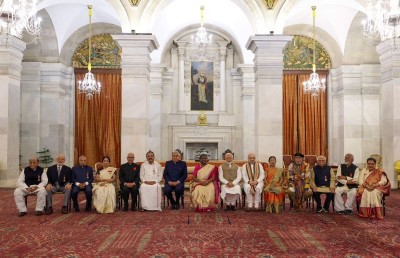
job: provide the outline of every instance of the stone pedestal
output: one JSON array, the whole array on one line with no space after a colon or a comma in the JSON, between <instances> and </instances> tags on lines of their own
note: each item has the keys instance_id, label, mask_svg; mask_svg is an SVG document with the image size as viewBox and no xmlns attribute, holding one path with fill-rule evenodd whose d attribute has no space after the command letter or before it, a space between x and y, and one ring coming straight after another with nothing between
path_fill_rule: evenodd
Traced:
<instances>
[{"instance_id":1,"label":"stone pedestal","mask_svg":"<svg viewBox=\"0 0 400 258\"><path fill-rule=\"evenodd\" d=\"M381 65L381 140L383 163L383 168L390 180L393 188L398 188L398 186L395 182L394 162L400 159L400 103L399 99L400 93L400 42L397 40L395 45L393 40L388 40L378 44L377 49Z\"/></svg>"},{"instance_id":2,"label":"stone pedestal","mask_svg":"<svg viewBox=\"0 0 400 258\"><path fill-rule=\"evenodd\" d=\"M282 139L283 135L282 89L283 69L283 49L290 40L291 42L292 36L277 35L277 36L256 35L249 38L246 48L252 51L255 55L254 61L255 83L255 135L257 138L255 145L255 151L259 160L265 160L272 155L276 156L278 162L278 166L281 166L283 147L283 143Z\"/></svg>"},{"instance_id":3,"label":"stone pedestal","mask_svg":"<svg viewBox=\"0 0 400 258\"><path fill-rule=\"evenodd\" d=\"M9 37L8 46L0 45L0 147L0 187L14 187L19 174L19 170L20 124L20 108L21 104L20 95L21 63L25 46L24 42L14 37Z\"/></svg>"},{"instance_id":4,"label":"stone pedestal","mask_svg":"<svg viewBox=\"0 0 400 258\"><path fill-rule=\"evenodd\" d=\"M138 35L122 34L120 35L112 35L113 39L118 42L122 50L121 62L122 74L122 101L121 148L121 162L126 162L126 154L129 152L135 152L135 160L145 160L145 155L150 146L150 121L151 117L149 111L150 99L149 94L151 63L150 53L159 46L155 36L151 35ZM158 160L159 149L154 151Z\"/></svg>"}]
</instances>

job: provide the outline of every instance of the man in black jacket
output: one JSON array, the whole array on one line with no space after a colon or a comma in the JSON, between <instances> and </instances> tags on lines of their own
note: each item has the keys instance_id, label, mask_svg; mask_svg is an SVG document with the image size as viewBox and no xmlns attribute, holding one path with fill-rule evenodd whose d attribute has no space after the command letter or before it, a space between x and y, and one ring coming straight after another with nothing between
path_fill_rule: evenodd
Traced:
<instances>
[{"instance_id":1,"label":"man in black jacket","mask_svg":"<svg viewBox=\"0 0 400 258\"><path fill-rule=\"evenodd\" d=\"M137 196L139 187L140 173L140 166L134 162L134 153L127 153L127 163L121 165L119 173L119 177L121 184L122 196L124 203L123 211L128 211L128 207L129 193L132 197L132 204L131 209L132 211L136 210L137 200Z\"/></svg>"},{"instance_id":2,"label":"man in black jacket","mask_svg":"<svg viewBox=\"0 0 400 258\"><path fill-rule=\"evenodd\" d=\"M62 208L60 213L67 214L69 209L67 209L70 198L72 185L71 184L72 180L71 176L72 172L71 168L63 164L65 163L65 157L62 153L55 158L57 163L47 169L48 183L46 187L47 193L47 201L48 207L46 213L48 215L53 213L52 204L52 194L56 192L64 192L64 200Z\"/></svg>"}]
</instances>

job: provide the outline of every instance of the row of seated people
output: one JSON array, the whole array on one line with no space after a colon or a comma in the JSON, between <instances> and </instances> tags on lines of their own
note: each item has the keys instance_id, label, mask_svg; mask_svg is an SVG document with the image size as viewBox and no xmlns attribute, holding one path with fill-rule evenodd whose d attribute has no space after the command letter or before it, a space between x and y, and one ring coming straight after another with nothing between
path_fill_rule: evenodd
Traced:
<instances>
[{"instance_id":1,"label":"row of seated people","mask_svg":"<svg viewBox=\"0 0 400 258\"><path fill-rule=\"evenodd\" d=\"M280 212L287 191L296 212L300 211L303 205L304 199L313 195L317 203L318 212L328 211L330 202L336 192L335 203L335 209L339 214L352 213L352 208L355 196L359 196L360 208L360 216L382 218L382 209L381 202L382 194L387 194L390 188L389 182L384 172L375 168L377 162L373 159L367 159L368 169L360 173L357 167L352 163L354 158L350 153L345 156L345 164L340 165L336 176L330 167L326 165L326 159L322 156L318 157L318 165L313 168L303 161L304 155L300 153L295 154L295 160L286 170L275 168L276 157L269 157L269 165L263 165L256 161L255 153L249 153L248 162L241 167L234 163L232 154L225 155L226 162L219 167L208 163L208 154L200 154L200 164L195 167L193 174L194 178L190 188L191 204L199 211L212 211L220 199L220 194L226 205L226 210L234 210L237 200L241 193L241 184L246 195L247 211L259 210L261 199L261 192L265 192L266 212ZM18 180L18 186L14 194L19 216L24 216L26 212L26 204L22 198L29 194L37 194L36 215L41 215L47 198L47 207L46 214L52 214L52 193L59 191L64 192L64 200L61 212L66 214L71 192L75 211L79 211L77 196L80 191L84 191L87 199L85 211L90 211L92 203L92 192L94 206L99 213L109 213L114 211L116 206L116 189L117 169L109 166L110 158L103 157L103 168L94 177L92 168L86 165L86 156L79 156L79 165L71 169L63 164L66 160L61 154L57 158L57 164L49 168L47 173L43 173L43 169L39 167L37 158L31 158L29 167L25 168ZM161 210L161 188L160 183L164 174L165 184L165 193L172 205L172 209L180 209L179 202L187 175L186 163L180 160L181 154L176 151L172 153L172 160L167 162L163 173L160 164L154 161L154 153L150 151L146 154L147 161L140 166L134 162L134 155L130 152L127 157L128 162L122 165L119 170L119 178L124 205L123 210L128 211L128 197L132 195L132 209L135 209L138 190L140 189L141 202L143 210ZM328 194L323 209L320 198L321 193ZM341 194L347 192L347 202L344 206ZM339 181L338 185L335 189L335 178ZM171 195L175 190L176 198ZM143 183L139 186L139 179Z\"/></svg>"}]
</instances>

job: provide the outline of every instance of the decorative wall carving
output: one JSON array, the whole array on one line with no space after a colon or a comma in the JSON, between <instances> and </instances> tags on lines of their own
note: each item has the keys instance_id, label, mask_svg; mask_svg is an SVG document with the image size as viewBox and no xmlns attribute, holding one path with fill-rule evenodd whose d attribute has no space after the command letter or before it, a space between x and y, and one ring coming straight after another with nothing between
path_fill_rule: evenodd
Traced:
<instances>
[{"instance_id":1,"label":"decorative wall carving","mask_svg":"<svg viewBox=\"0 0 400 258\"><path fill-rule=\"evenodd\" d=\"M283 50L284 58L284 69L291 70L311 70L313 61L313 39L308 37L295 35L292 40L292 41L287 44ZM327 70L331 68L331 60L329 55L320 43L316 41L316 68L319 70Z\"/></svg>"},{"instance_id":2,"label":"decorative wall carving","mask_svg":"<svg viewBox=\"0 0 400 258\"><path fill-rule=\"evenodd\" d=\"M141 0L129 0L129 2L130 2L132 6L138 6Z\"/></svg>"},{"instance_id":3,"label":"decorative wall carving","mask_svg":"<svg viewBox=\"0 0 400 258\"><path fill-rule=\"evenodd\" d=\"M273 9L274 5L276 4L277 0L264 0L266 4L268 9Z\"/></svg>"},{"instance_id":4,"label":"decorative wall carving","mask_svg":"<svg viewBox=\"0 0 400 258\"><path fill-rule=\"evenodd\" d=\"M92 68L111 68L113 69L120 68L121 58L121 49L117 43L113 40L110 34L101 34L99 35L92 36L91 42L92 42L91 56L91 60ZM72 58L72 64L74 68L86 68L88 63L88 56L89 52L88 39L79 45L74 54Z\"/></svg>"}]
</instances>

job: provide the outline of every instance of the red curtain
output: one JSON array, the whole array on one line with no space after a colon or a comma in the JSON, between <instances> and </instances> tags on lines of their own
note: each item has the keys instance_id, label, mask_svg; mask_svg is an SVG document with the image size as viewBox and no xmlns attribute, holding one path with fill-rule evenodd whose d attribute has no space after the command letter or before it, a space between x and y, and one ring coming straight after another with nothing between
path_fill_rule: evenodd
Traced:
<instances>
[{"instance_id":1,"label":"red curtain","mask_svg":"<svg viewBox=\"0 0 400 258\"><path fill-rule=\"evenodd\" d=\"M121 158L121 107L121 92L122 88L121 77L121 69L92 69L95 79L101 83L102 87L100 95L95 94L91 100L86 99L85 94L78 91L78 81L83 79L87 69L75 69L75 79L76 83L75 98L75 147L74 160L77 164L79 155L85 155L88 160L88 165L93 166L97 162L101 161L101 158L106 155L110 157L112 165L119 167Z\"/></svg>"},{"instance_id":2,"label":"red curtain","mask_svg":"<svg viewBox=\"0 0 400 258\"><path fill-rule=\"evenodd\" d=\"M320 92L318 97L312 97L311 94L305 94L303 91L303 82L309 79L310 73L305 71L297 72L292 71L284 73L283 82L283 154L292 155L296 152L300 152L306 155L322 155L327 156L327 96L326 92ZM326 79L328 72L318 72L320 79Z\"/></svg>"}]
</instances>

